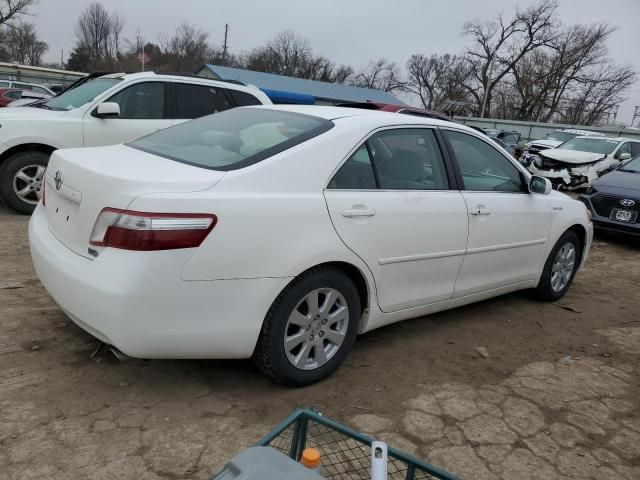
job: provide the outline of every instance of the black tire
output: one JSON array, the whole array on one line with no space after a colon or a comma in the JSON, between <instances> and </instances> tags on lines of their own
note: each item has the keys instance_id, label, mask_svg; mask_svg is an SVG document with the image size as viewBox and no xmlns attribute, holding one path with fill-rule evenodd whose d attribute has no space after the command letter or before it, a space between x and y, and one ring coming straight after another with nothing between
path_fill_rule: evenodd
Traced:
<instances>
[{"instance_id":1,"label":"black tire","mask_svg":"<svg viewBox=\"0 0 640 480\"><path fill-rule=\"evenodd\" d=\"M2 165L0 169L0 195L5 203L12 209L19 213L28 215L32 213L37 203L28 203L16 194L13 187L14 178L21 169L34 165L46 167L50 157L50 153L35 150L33 151L26 151L18 152L10 156Z\"/></svg>"},{"instance_id":2,"label":"black tire","mask_svg":"<svg viewBox=\"0 0 640 480\"><path fill-rule=\"evenodd\" d=\"M534 291L536 297L545 301L554 301L563 297L571 285L575 276L576 271L579 267L582 257L583 246L578 236L574 231L567 230L556 243L550 253L547 259L538 285ZM575 249L575 262L569 280L563 288L557 291L552 287L553 267L556 257L560 249L570 242Z\"/></svg>"},{"instance_id":3,"label":"black tire","mask_svg":"<svg viewBox=\"0 0 640 480\"><path fill-rule=\"evenodd\" d=\"M352 281L339 269L328 266L319 266L311 269L299 276L286 287L275 300L268 311L253 355L253 360L260 370L277 383L290 386L304 386L320 381L334 372L347 356L355 341L362 312L358 291ZM343 342L333 356L323 365L311 370L304 370L296 367L288 359L284 344L285 329L290 315L296 307L309 293L322 288L332 288L343 296L349 310L348 324Z\"/></svg>"}]
</instances>

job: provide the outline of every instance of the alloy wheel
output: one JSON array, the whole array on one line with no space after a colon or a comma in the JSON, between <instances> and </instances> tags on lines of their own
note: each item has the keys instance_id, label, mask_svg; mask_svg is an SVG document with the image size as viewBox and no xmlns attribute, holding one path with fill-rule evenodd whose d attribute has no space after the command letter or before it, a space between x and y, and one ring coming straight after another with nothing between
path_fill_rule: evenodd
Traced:
<instances>
[{"instance_id":1,"label":"alloy wheel","mask_svg":"<svg viewBox=\"0 0 640 480\"><path fill-rule=\"evenodd\" d=\"M44 180L44 173L47 167L40 165L34 164L22 167L14 176L13 181L13 188L14 192L19 199L24 202L32 205L36 205L42 196L42 183Z\"/></svg>"},{"instance_id":2,"label":"alloy wheel","mask_svg":"<svg viewBox=\"0 0 640 480\"><path fill-rule=\"evenodd\" d=\"M301 370L312 370L322 367L338 352L347 334L349 323L349 309L345 298L338 290L331 288L323 288L310 291L294 308L288 319L283 338L285 353L290 363Z\"/></svg>"},{"instance_id":3,"label":"alloy wheel","mask_svg":"<svg viewBox=\"0 0 640 480\"><path fill-rule=\"evenodd\" d=\"M553 262L551 281L551 287L554 292L558 293L565 289L569 283L574 269L576 258L576 250L574 244L570 242L567 242L559 249Z\"/></svg>"}]
</instances>

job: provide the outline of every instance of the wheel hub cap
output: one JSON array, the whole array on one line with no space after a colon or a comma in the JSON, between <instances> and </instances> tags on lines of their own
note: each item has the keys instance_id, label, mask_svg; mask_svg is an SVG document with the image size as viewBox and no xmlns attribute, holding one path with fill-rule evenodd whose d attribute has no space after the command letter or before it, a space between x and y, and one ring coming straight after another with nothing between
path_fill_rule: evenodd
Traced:
<instances>
[{"instance_id":1,"label":"wheel hub cap","mask_svg":"<svg viewBox=\"0 0 640 480\"><path fill-rule=\"evenodd\" d=\"M14 175L13 184L13 190L17 197L24 202L33 205L37 204L42 195L42 182L44 178L45 167L41 165L29 165L22 168Z\"/></svg>"},{"instance_id":2,"label":"wheel hub cap","mask_svg":"<svg viewBox=\"0 0 640 480\"><path fill-rule=\"evenodd\" d=\"M304 370L313 370L326 364L339 350L347 333L349 322L349 310L344 296L337 290L330 288L323 288L312 291L300 300L290 315L286 326L283 340L285 353L290 363L297 368Z\"/></svg>"},{"instance_id":3,"label":"wheel hub cap","mask_svg":"<svg viewBox=\"0 0 640 480\"><path fill-rule=\"evenodd\" d=\"M571 278L575 266L576 256L576 251L573 243L568 242L559 249L557 253L552 268L551 285L553 292L560 292L566 288Z\"/></svg>"}]
</instances>

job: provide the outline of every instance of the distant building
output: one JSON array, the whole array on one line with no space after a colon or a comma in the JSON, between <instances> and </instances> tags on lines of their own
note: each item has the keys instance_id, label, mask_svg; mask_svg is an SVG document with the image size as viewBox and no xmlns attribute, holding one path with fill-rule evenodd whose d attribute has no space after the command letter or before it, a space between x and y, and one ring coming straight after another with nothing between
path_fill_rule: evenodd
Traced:
<instances>
[{"instance_id":1,"label":"distant building","mask_svg":"<svg viewBox=\"0 0 640 480\"><path fill-rule=\"evenodd\" d=\"M9 63L0 62L0 80L7 80L39 84L46 86L58 86L65 87L86 75L85 73L56 69L32 66Z\"/></svg>"},{"instance_id":2,"label":"distant building","mask_svg":"<svg viewBox=\"0 0 640 480\"><path fill-rule=\"evenodd\" d=\"M350 86L340 84L285 76L243 69L208 64L196 71L197 75L213 79L238 81L242 83L256 86L266 93L274 103L287 104L307 104L330 105L347 102L370 102L397 104L405 104L390 94L380 90Z\"/></svg>"}]
</instances>

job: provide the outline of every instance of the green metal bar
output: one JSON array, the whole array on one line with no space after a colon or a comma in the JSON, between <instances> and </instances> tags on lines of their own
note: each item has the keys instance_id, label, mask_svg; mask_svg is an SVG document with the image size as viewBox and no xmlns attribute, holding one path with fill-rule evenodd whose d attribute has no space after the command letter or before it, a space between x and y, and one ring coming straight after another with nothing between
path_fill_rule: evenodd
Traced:
<instances>
[{"instance_id":1,"label":"green metal bar","mask_svg":"<svg viewBox=\"0 0 640 480\"><path fill-rule=\"evenodd\" d=\"M262 438L256 442L255 446L266 446L268 445L292 424L296 422L300 416L304 414L304 411L300 409L296 409L295 411L284 420L277 425L274 429Z\"/></svg>"},{"instance_id":2,"label":"green metal bar","mask_svg":"<svg viewBox=\"0 0 640 480\"><path fill-rule=\"evenodd\" d=\"M293 437L292 442L290 453L290 458L294 459L298 463L302 457L303 450L305 449L307 435L308 419L304 413L299 416L296 425Z\"/></svg>"},{"instance_id":3,"label":"green metal bar","mask_svg":"<svg viewBox=\"0 0 640 480\"><path fill-rule=\"evenodd\" d=\"M406 476L406 480L414 480L415 474L415 469L414 465L410 464L409 463Z\"/></svg>"},{"instance_id":4,"label":"green metal bar","mask_svg":"<svg viewBox=\"0 0 640 480\"><path fill-rule=\"evenodd\" d=\"M459 480L457 477L439 468L424 462L416 458L389 446L388 451L389 456L405 462L409 466L414 466L414 469L419 469L442 480ZM360 442L370 446L373 440L369 437L344 426L313 411L304 409L301 414L311 420L338 431Z\"/></svg>"}]
</instances>

